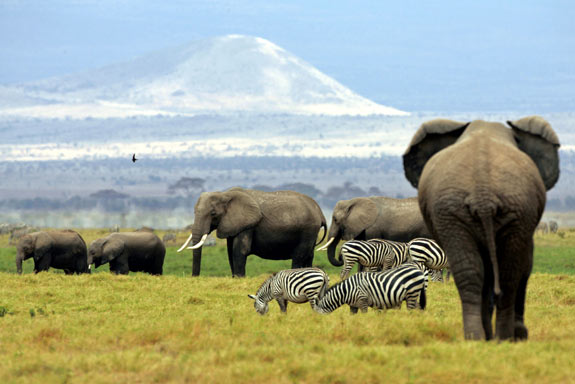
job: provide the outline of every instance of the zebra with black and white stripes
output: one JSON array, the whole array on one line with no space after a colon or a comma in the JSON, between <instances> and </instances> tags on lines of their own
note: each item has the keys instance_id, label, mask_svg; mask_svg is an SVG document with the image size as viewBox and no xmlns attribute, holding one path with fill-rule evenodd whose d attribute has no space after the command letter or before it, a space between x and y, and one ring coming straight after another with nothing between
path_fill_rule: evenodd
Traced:
<instances>
[{"instance_id":1,"label":"zebra with black and white stripes","mask_svg":"<svg viewBox=\"0 0 575 384\"><path fill-rule=\"evenodd\" d=\"M449 267L445 253L439 245L434 240L426 238L415 238L408 243L409 254L412 260L423 265L430 270L436 270L441 272L434 272L430 273L432 281L443 281L442 270ZM449 281L449 271L447 274L447 281Z\"/></svg>"},{"instance_id":2,"label":"zebra with black and white stripes","mask_svg":"<svg viewBox=\"0 0 575 384\"><path fill-rule=\"evenodd\" d=\"M340 275L342 279L347 279L352 268L357 263L371 271L376 271L380 269L386 270L400 265L410 260L408 244L406 243L380 239L373 239L368 241L358 240L347 241L341 248L341 258L344 264Z\"/></svg>"},{"instance_id":3,"label":"zebra with black and white stripes","mask_svg":"<svg viewBox=\"0 0 575 384\"><path fill-rule=\"evenodd\" d=\"M269 308L268 303L273 300L277 300L281 311L286 313L288 301L296 303L304 303L309 301L313 309L317 299L325 293L329 284L329 277L324 271L318 268L299 268L279 271L268 278L262 284L255 295L247 295L254 300L254 307L259 314L263 315L267 313Z\"/></svg>"},{"instance_id":4,"label":"zebra with black and white stripes","mask_svg":"<svg viewBox=\"0 0 575 384\"><path fill-rule=\"evenodd\" d=\"M406 301L408 309L426 309L426 285L424 273L419 266L414 263L406 263L396 268L381 272L361 272L341 281L329 288L325 294L316 303L314 310L323 314L332 312L344 304L348 304L353 314L359 309L366 313L368 306L379 309L400 308L403 301Z\"/></svg>"}]
</instances>

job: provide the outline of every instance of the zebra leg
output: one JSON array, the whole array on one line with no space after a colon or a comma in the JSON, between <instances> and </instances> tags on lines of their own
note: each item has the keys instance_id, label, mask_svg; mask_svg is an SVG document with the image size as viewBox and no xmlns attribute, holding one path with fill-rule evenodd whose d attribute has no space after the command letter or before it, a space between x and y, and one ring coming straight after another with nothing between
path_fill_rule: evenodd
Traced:
<instances>
[{"instance_id":1,"label":"zebra leg","mask_svg":"<svg viewBox=\"0 0 575 384\"><path fill-rule=\"evenodd\" d=\"M277 298L276 301L277 301L279 306L282 313L287 313L287 307L288 301L285 299L281 298Z\"/></svg>"},{"instance_id":2,"label":"zebra leg","mask_svg":"<svg viewBox=\"0 0 575 384\"><path fill-rule=\"evenodd\" d=\"M352 306L350 304L350 312L353 316L354 315L358 313L358 307Z\"/></svg>"},{"instance_id":3,"label":"zebra leg","mask_svg":"<svg viewBox=\"0 0 575 384\"><path fill-rule=\"evenodd\" d=\"M350 272L354 265L354 262L347 260L349 259L344 258L344 265L341 271L340 276L341 280L344 280L348 278L350 274Z\"/></svg>"}]
</instances>

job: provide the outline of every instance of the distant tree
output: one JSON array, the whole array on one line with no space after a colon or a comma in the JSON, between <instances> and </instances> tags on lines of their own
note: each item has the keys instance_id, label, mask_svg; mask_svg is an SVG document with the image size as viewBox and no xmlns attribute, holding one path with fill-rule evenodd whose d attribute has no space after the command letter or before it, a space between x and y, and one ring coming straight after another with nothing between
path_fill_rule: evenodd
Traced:
<instances>
[{"instance_id":1,"label":"distant tree","mask_svg":"<svg viewBox=\"0 0 575 384\"><path fill-rule=\"evenodd\" d=\"M197 194L203 192L204 190L205 179L199 178L182 177L175 183L168 186L168 194L173 194L180 193L187 196L193 194Z\"/></svg>"},{"instance_id":2,"label":"distant tree","mask_svg":"<svg viewBox=\"0 0 575 384\"><path fill-rule=\"evenodd\" d=\"M383 194L381 190L377 187L373 186L369 188L368 193L371 196L382 196Z\"/></svg>"},{"instance_id":3,"label":"distant tree","mask_svg":"<svg viewBox=\"0 0 575 384\"><path fill-rule=\"evenodd\" d=\"M112 189L107 189L98 191L90 195L90 197L98 201L97 205L107 212L120 213L125 213L128 208L128 201L129 195L122 193L116 191Z\"/></svg>"},{"instance_id":4,"label":"distant tree","mask_svg":"<svg viewBox=\"0 0 575 384\"><path fill-rule=\"evenodd\" d=\"M318 189L312 184L300 183L287 183L279 186L276 190L290 190L305 194L315 199L322 194L322 191Z\"/></svg>"},{"instance_id":5,"label":"distant tree","mask_svg":"<svg viewBox=\"0 0 575 384\"><path fill-rule=\"evenodd\" d=\"M91 198L100 199L124 199L129 197L129 195L122 193L116 191L112 189L106 189L104 190L100 190L90 195Z\"/></svg>"},{"instance_id":6,"label":"distant tree","mask_svg":"<svg viewBox=\"0 0 575 384\"><path fill-rule=\"evenodd\" d=\"M337 186L331 187L322 195L321 202L323 206L329 207L333 207L338 201L343 200L348 200L357 197L363 197L368 196L368 193L359 187L353 185L350 181L345 182L343 186Z\"/></svg>"}]
</instances>

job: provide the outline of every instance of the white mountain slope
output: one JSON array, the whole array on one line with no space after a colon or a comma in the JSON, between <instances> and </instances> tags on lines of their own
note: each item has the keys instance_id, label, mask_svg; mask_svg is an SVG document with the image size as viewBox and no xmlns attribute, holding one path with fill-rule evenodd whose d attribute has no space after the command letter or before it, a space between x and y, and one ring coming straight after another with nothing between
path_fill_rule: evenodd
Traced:
<instances>
[{"instance_id":1,"label":"white mountain slope","mask_svg":"<svg viewBox=\"0 0 575 384\"><path fill-rule=\"evenodd\" d=\"M403 111L377 104L355 93L300 59L274 44L262 38L232 35L197 41L182 47L165 50L126 62L83 73L48 79L15 87L0 87L0 100L11 100L0 104L0 116L13 115L35 117L77 118L92 117L120 117L162 114L186 115L206 112L215 113L244 112L343 115L408 115Z\"/></svg>"}]
</instances>

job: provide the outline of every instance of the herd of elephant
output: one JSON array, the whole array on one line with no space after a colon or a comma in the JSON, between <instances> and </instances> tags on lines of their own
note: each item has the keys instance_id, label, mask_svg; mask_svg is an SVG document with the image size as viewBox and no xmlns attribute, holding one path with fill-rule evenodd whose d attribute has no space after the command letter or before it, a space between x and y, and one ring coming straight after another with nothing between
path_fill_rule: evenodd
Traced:
<instances>
[{"instance_id":1,"label":"herd of elephant","mask_svg":"<svg viewBox=\"0 0 575 384\"><path fill-rule=\"evenodd\" d=\"M192 232L180 250L193 249L192 275L200 275L202 248L209 233L215 230L219 238L226 239L228 259L233 276L244 276L247 256L253 254L266 259L292 259L292 268L312 267L314 247L328 237L328 260L335 265L342 265L335 255L337 243L341 240L378 238L406 242L415 237L427 237L435 239L445 251L461 299L465 339L526 339L528 334L524 319L526 289L533 262L533 234L542 216L546 200L546 191L554 186L559 176L559 140L549 123L539 116L531 116L506 124L482 121L461 122L439 119L424 123L417 131L403 156L405 176L418 191L417 197L404 199L370 197L339 201L333 211L332 221L328 232L325 218L317 203L308 196L292 191L265 192L240 188L202 194L195 205ZM120 274L133 267L124 261L142 252L140 259L154 262L142 263L137 267L152 273L160 273L165 250L159 240L154 256L141 250L132 251L130 245L140 241L136 235L117 233L92 245L84 263L75 267L87 269L92 260L98 265L107 262ZM497 314L494 334L491 319L496 308ZM322 239L316 244L321 228L325 230Z\"/></svg>"},{"instance_id":2,"label":"herd of elephant","mask_svg":"<svg viewBox=\"0 0 575 384\"><path fill-rule=\"evenodd\" d=\"M73 274L90 273L92 263L96 268L109 262L110 272L118 274L127 274L131 272L144 272L156 275L162 275L166 250L164 244L155 234L146 231L140 232L131 232L113 233L103 238L95 240L88 248L82 236L75 231L67 229L54 231L39 231L23 235L17 245L16 265L18 274L22 274L22 262L32 257L34 261L34 273L46 271L50 268L62 269L67 274Z\"/></svg>"}]
</instances>

